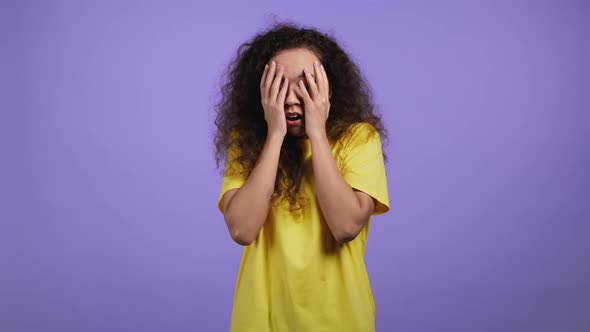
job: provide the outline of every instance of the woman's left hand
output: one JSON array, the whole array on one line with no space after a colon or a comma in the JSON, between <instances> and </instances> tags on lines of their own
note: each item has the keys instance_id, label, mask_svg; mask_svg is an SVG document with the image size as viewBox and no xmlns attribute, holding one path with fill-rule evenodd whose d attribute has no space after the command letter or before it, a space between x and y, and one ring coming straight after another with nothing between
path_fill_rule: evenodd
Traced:
<instances>
[{"instance_id":1,"label":"woman's left hand","mask_svg":"<svg viewBox=\"0 0 590 332\"><path fill-rule=\"evenodd\" d=\"M305 128L308 138L317 135L325 135L326 131L326 122L329 116L330 104L329 99L330 99L328 78L324 68L319 62L315 62L314 67L315 79L305 67L304 72L309 88L307 88L301 79L295 87L295 92L304 100L305 108L304 116L305 120Z\"/></svg>"}]
</instances>

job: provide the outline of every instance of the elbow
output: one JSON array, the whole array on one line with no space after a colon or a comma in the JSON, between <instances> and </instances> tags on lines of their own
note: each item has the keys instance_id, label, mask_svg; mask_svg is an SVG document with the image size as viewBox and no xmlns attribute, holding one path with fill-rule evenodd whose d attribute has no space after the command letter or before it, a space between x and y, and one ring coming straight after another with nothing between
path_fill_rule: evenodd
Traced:
<instances>
[{"instance_id":1,"label":"elbow","mask_svg":"<svg viewBox=\"0 0 590 332\"><path fill-rule=\"evenodd\" d=\"M247 246L251 244L256 238L256 233L248 231L247 227L246 227L245 223L236 223L231 220L233 219L226 218L226 221L231 238L234 242L242 246Z\"/></svg>"},{"instance_id":2,"label":"elbow","mask_svg":"<svg viewBox=\"0 0 590 332\"><path fill-rule=\"evenodd\" d=\"M353 240L358 236L365 225L366 225L369 218L367 218L364 216L360 216L357 218L350 219L346 222L341 224L338 228L333 231L333 235L336 241L344 244L349 242Z\"/></svg>"},{"instance_id":3,"label":"elbow","mask_svg":"<svg viewBox=\"0 0 590 332\"><path fill-rule=\"evenodd\" d=\"M350 223L347 225L342 227L337 231L333 234L336 241L340 243L347 243L355 239L361 231L362 227L357 227L359 226L354 223Z\"/></svg>"},{"instance_id":4,"label":"elbow","mask_svg":"<svg viewBox=\"0 0 590 332\"><path fill-rule=\"evenodd\" d=\"M236 232L231 234L231 237L234 242L242 246L247 246L251 244L254 240L254 238L250 236L243 235Z\"/></svg>"},{"instance_id":5,"label":"elbow","mask_svg":"<svg viewBox=\"0 0 590 332\"><path fill-rule=\"evenodd\" d=\"M342 244L348 243L349 242L355 239L358 234L356 235L352 235L353 234L349 235L344 235L336 237L335 236L336 241Z\"/></svg>"}]
</instances>

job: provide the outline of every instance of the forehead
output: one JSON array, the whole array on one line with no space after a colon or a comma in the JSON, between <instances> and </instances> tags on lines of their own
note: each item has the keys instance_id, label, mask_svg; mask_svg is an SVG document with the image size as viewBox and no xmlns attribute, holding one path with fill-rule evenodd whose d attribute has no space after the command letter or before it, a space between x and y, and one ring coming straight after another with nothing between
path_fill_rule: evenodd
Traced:
<instances>
[{"instance_id":1,"label":"forehead","mask_svg":"<svg viewBox=\"0 0 590 332\"><path fill-rule=\"evenodd\" d=\"M314 62L319 60L317 56L310 50L306 48L297 48L295 49L290 49L281 51L274 55L271 59L271 61L275 60L277 64L282 64L285 68L285 76L290 77L294 77L302 73L304 68L308 68L313 74L313 66Z\"/></svg>"}]
</instances>

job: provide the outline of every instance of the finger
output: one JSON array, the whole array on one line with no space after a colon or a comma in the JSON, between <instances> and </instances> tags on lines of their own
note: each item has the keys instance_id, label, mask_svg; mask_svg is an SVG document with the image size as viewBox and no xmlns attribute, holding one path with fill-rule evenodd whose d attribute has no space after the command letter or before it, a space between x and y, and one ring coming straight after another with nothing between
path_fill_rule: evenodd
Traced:
<instances>
[{"instance_id":1,"label":"finger","mask_svg":"<svg viewBox=\"0 0 590 332\"><path fill-rule=\"evenodd\" d=\"M264 76L264 84L262 88L262 92L261 92L265 99L268 99L268 90L267 86L273 81L270 78L270 70L272 63L268 64L266 64L266 73Z\"/></svg>"},{"instance_id":2,"label":"finger","mask_svg":"<svg viewBox=\"0 0 590 332\"><path fill-rule=\"evenodd\" d=\"M302 98L303 98L305 103L308 103L312 101L312 100L302 79L298 83L298 88L297 90Z\"/></svg>"},{"instance_id":3,"label":"finger","mask_svg":"<svg viewBox=\"0 0 590 332\"><path fill-rule=\"evenodd\" d=\"M320 64L322 76L324 77L324 85L327 96L329 97L329 83L326 71L324 66L322 65L324 64Z\"/></svg>"},{"instance_id":4,"label":"finger","mask_svg":"<svg viewBox=\"0 0 590 332\"><path fill-rule=\"evenodd\" d=\"M273 81L270 94L270 100L271 102L275 102L277 97L282 80L284 68L282 65L278 65L278 69L276 75L276 76Z\"/></svg>"},{"instance_id":5,"label":"finger","mask_svg":"<svg viewBox=\"0 0 590 332\"><path fill-rule=\"evenodd\" d=\"M260 85L261 93L263 92L265 84L266 73L267 73L269 67L268 64L267 64L264 69L261 80Z\"/></svg>"},{"instance_id":6,"label":"finger","mask_svg":"<svg viewBox=\"0 0 590 332\"><path fill-rule=\"evenodd\" d=\"M272 84L275 73L276 66L276 62L274 61L273 60L269 67L265 81L265 94L267 98L270 96L270 92L271 84Z\"/></svg>"},{"instance_id":7,"label":"finger","mask_svg":"<svg viewBox=\"0 0 590 332\"><path fill-rule=\"evenodd\" d=\"M314 97L318 95L318 89L314 79L311 74L307 68L304 68L304 73L310 89L310 96Z\"/></svg>"},{"instance_id":8,"label":"finger","mask_svg":"<svg viewBox=\"0 0 590 332\"><path fill-rule=\"evenodd\" d=\"M284 104L285 99L286 97L286 93L288 89L289 82L287 78L285 78L284 81L283 85L279 93L277 101L283 104Z\"/></svg>"},{"instance_id":9,"label":"finger","mask_svg":"<svg viewBox=\"0 0 590 332\"><path fill-rule=\"evenodd\" d=\"M320 66L318 61L314 62L314 70L316 82L318 89L318 93L321 95L325 93L324 77L319 66Z\"/></svg>"}]
</instances>

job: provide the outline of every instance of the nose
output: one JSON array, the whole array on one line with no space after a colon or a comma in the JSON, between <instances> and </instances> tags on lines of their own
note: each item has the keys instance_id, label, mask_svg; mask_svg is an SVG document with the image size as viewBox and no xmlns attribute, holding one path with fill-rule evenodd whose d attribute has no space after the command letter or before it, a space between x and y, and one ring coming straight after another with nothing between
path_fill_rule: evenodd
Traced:
<instances>
[{"instance_id":1,"label":"nose","mask_svg":"<svg viewBox=\"0 0 590 332\"><path fill-rule=\"evenodd\" d=\"M285 99L285 104L286 108L295 105L300 105L300 101L297 95L294 90L293 86L293 82L292 84L290 80L289 85L287 93Z\"/></svg>"}]
</instances>

